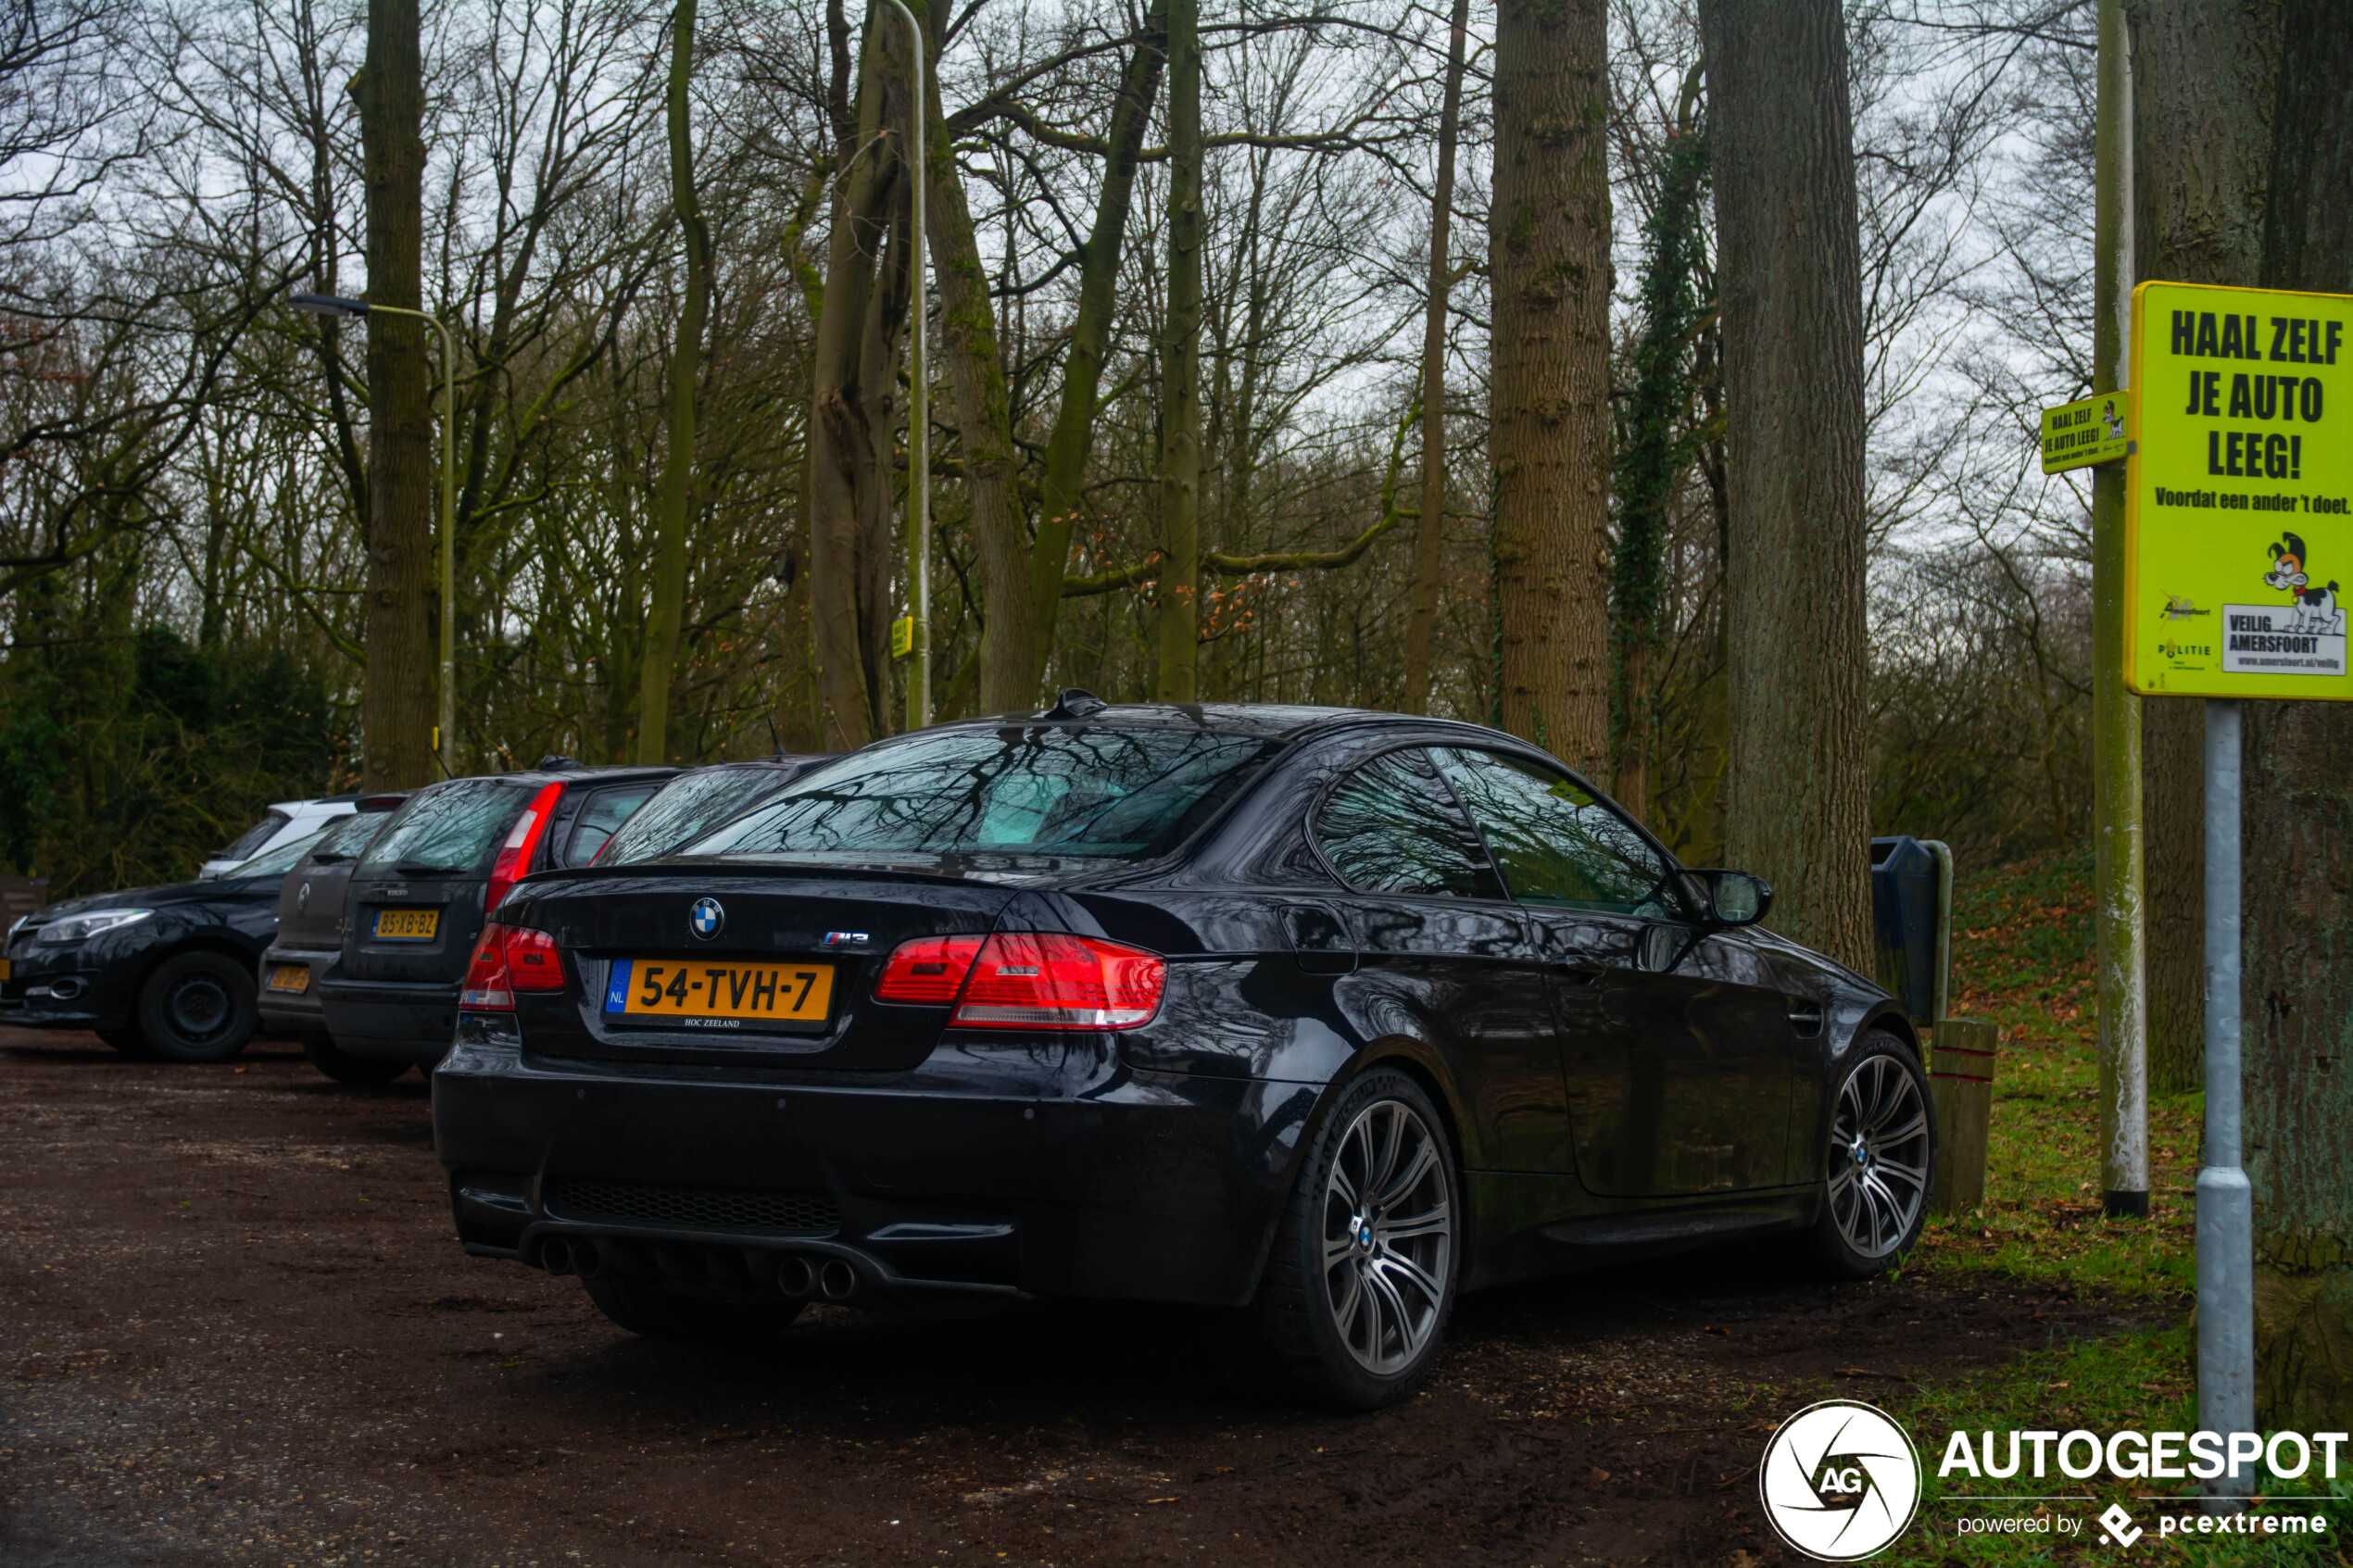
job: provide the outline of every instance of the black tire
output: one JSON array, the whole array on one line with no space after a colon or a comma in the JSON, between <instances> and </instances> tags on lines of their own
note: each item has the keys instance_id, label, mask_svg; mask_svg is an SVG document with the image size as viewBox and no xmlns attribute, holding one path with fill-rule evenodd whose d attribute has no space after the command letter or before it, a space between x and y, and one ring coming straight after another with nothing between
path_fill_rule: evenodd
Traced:
<instances>
[{"instance_id":1,"label":"black tire","mask_svg":"<svg viewBox=\"0 0 2353 1568\"><path fill-rule=\"evenodd\" d=\"M608 1274L581 1281L589 1298L613 1323L630 1333L664 1342L717 1347L738 1346L771 1336L791 1323L806 1303L795 1300L756 1304L737 1304L673 1293L653 1285Z\"/></svg>"},{"instance_id":2,"label":"black tire","mask_svg":"<svg viewBox=\"0 0 2353 1568\"><path fill-rule=\"evenodd\" d=\"M223 1061L244 1050L258 1028L255 980L246 967L220 953L200 950L175 955L159 964L141 989L136 1016L139 1031L156 1055L171 1061L192 1063Z\"/></svg>"},{"instance_id":3,"label":"black tire","mask_svg":"<svg viewBox=\"0 0 2353 1568\"><path fill-rule=\"evenodd\" d=\"M1873 1032L1851 1050L1836 1076L1820 1180L1821 1198L1814 1232L1815 1246L1825 1266L1836 1278L1867 1279L1886 1271L1916 1242L1924 1222L1936 1163L1935 1131L1928 1080L1912 1048L1894 1035Z\"/></svg>"},{"instance_id":4,"label":"black tire","mask_svg":"<svg viewBox=\"0 0 2353 1568\"><path fill-rule=\"evenodd\" d=\"M1442 1119L1415 1079L1394 1068L1374 1068L1344 1090L1306 1154L1282 1213L1252 1312L1264 1348L1314 1395L1347 1408L1374 1411L1411 1395L1434 1362L1458 1291L1463 1210L1459 1173Z\"/></svg>"},{"instance_id":5,"label":"black tire","mask_svg":"<svg viewBox=\"0 0 2353 1568\"><path fill-rule=\"evenodd\" d=\"M389 1084L408 1071L409 1062L359 1057L343 1050L326 1036L313 1036L303 1041L304 1055L319 1072L337 1083L356 1086L381 1086Z\"/></svg>"},{"instance_id":6,"label":"black tire","mask_svg":"<svg viewBox=\"0 0 2353 1568\"><path fill-rule=\"evenodd\" d=\"M134 1022L119 1029L94 1031L101 1041L120 1054L134 1060L149 1060L154 1054Z\"/></svg>"}]
</instances>

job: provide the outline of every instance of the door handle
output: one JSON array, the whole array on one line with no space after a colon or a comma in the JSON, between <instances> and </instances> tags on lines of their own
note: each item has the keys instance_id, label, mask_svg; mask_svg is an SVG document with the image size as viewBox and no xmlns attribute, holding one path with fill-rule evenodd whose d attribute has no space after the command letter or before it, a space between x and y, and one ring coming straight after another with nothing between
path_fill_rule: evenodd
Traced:
<instances>
[{"instance_id":1,"label":"door handle","mask_svg":"<svg viewBox=\"0 0 2353 1568\"><path fill-rule=\"evenodd\" d=\"M1822 1010L1818 1003L1796 1001L1789 1008L1787 1015L1797 1035L1802 1037L1810 1037L1819 1033L1823 1019Z\"/></svg>"},{"instance_id":2,"label":"door handle","mask_svg":"<svg viewBox=\"0 0 2353 1568\"><path fill-rule=\"evenodd\" d=\"M1589 962L1554 958L1547 963L1552 972L1572 984L1588 985L1601 978L1605 972L1604 967Z\"/></svg>"}]
</instances>

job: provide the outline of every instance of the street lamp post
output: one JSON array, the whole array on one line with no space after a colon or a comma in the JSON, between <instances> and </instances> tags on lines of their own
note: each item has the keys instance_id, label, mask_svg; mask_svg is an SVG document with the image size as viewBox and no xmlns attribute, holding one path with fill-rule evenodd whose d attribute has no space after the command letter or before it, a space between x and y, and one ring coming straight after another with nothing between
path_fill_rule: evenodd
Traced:
<instances>
[{"instance_id":1,"label":"street lamp post","mask_svg":"<svg viewBox=\"0 0 2353 1568\"><path fill-rule=\"evenodd\" d=\"M440 565L441 571L440 696L435 751L446 776L455 773L450 760L454 737L454 652L455 632L454 567L455 499L454 465L457 438L454 395L457 364L451 332L440 320L423 311L359 299L312 294L294 294L288 301L295 308L311 315L331 318L364 317L378 312L415 319L430 324L441 335L444 378L444 446Z\"/></svg>"},{"instance_id":2,"label":"street lamp post","mask_svg":"<svg viewBox=\"0 0 2353 1568\"><path fill-rule=\"evenodd\" d=\"M912 582L912 647L914 668L907 696L907 724L910 729L927 727L932 721L932 651L929 634L930 564L927 350L926 335L928 257L925 249L926 165L925 112L927 83L923 27L902 0L889 0L909 29L913 55L911 245L915 282L911 362L911 492L909 552Z\"/></svg>"}]
</instances>

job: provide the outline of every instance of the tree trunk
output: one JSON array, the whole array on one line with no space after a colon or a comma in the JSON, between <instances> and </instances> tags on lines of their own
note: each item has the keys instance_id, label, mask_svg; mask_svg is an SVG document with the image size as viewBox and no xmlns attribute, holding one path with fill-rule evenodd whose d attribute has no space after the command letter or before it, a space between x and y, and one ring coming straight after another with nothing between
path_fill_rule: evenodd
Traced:
<instances>
[{"instance_id":1,"label":"tree trunk","mask_svg":"<svg viewBox=\"0 0 2353 1568\"><path fill-rule=\"evenodd\" d=\"M1197 695L1200 546L1201 407L1199 357L1202 322L1202 148L1201 120L1201 49L1198 32L1198 0L1168 0L1170 180L1169 183L1167 307L1163 352L1162 436L1162 560L1158 580L1158 694L1163 702L1192 702Z\"/></svg>"},{"instance_id":2,"label":"tree trunk","mask_svg":"<svg viewBox=\"0 0 2353 1568\"><path fill-rule=\"evenodd\" d=\"M856 105L857 133L842 150L848 164L838 181L824 296L816 332L808 452L811 501L811 585L822 745L828 750L850 750L888 732L887 625L889 607L892 406L899 335L905 309L905 244L898 219L907 201L899 159L878 142L885 125L900 121L886 104L883 32L869 25Z\"/></svg>"},{"instance_id":3,"label":"tree trunk","mask_svg":"<svg viewBox=\"0 0 2353 1568\"><path fill-rule=\"evenodd\" d=\"M656 556L645 659L640 673L636 760L643 765L670 761L668 725L670 689L680 646L687 561L687 524L691 508L699 367L711 289L711 236L696 192L689 111L697 0L678 0L674 12L666 109L673 211L685 240L686 292L673 339L668 375L669 406L666 454L655 509Z\"/></svg>"},{"instance_id":4,"label":"tree trunk","mask_svg":"<svg viewBox=\"0 0 2353 1568\"><path fill-rule=\"evenodd\" d=\"M1419 513L1416 525L1405 643L1403 709L1415 714L1428 713L1431 689L1431 667L1442 568L1444 505L1446 490L1445 353L1452 273L1451 223L1469 0L1453 0L1439 132L1437 177L1432 200L1423 351L1421 403L1423 445Z\"/></svg>"},{"instance_id":5,"label":"tree trunk","mask_svg":"<svg viewBox=\"0 0 2353 1568\"><path fill-rule=\"evenodd\" d=\"M436 693L433 636L434 500L433 425L423 321L376 313L368 318L369 467L364 665L361 697L363 789L413 788L433 779L432 733ZM424 164L421 32L418 0L370 0L366 61L349 84L360 121L367 194L368 295L373 302L416 309L422 306L422 178Z\"/></svg>"},{"instance_id":6,"label":"tree trunk","mask_svg":"<svg viewBox=\"0 0 2353 1568\"><path fill-rule=\"evenodd\" d=\"M1673 500L1689 466L1691 452L1683 424L1692 398L1688 365L1697 307L1692 277L1704 261L1699 237L1699 206L1705 195L1706 148L1693 119L1701 81L1696 67L1686 82L1679 121L1657 160L1658 198L1645 229L1643 262L1637 300L1641 335L1633 349L1634 383L1624 417L1625 435L1615 462L1617 530L1613 547L1609 608L1613 661L1611 715L1614 793L1621 805L1655 828L1650 762L1655 728L1652 698L1652 659L1656 644Z\"/></svg>"},{"instance_id":7,"label":"tree trunk","mask_svg":"<svg viewBox=\"0 0 2353 1568\"><path fill-rule=\"evenodd\" d=\"M2342 703L2246 703L2244 932L2246 1164L2254 1184L2258 1422L2266 1428L2343 1430L2353 1424L2353 1050L2345 1021L2353 1011L2353 708ZM2339 0L2285 0L2259 282L2267 287L2353 294L2353 37Z\"/></svg>"},{"instance_id":8,"label":"tree trunk","mask_svg":"<svg viewBox=\"0 0 2353 1568\"><path fill-rule=\"evenodd\" d=\"M1495 565L1501 644L1501 726L1546 748L1592 779L1606 777L1608 711L1606 594L1611 447L1608 383L1611 213L1605 151L1607 32L1604 0L1500 0L1496 22L1493 96L1496 132L1489 256L1493 300L1491 445L1495 475Z\"/></svg>"},{"instance_id":9,"label":"tree trunk","mask_svg":"<svg viewBox=\"0 0 2353 1568\"><path fill-rule=\"evenodd\" d=\"M1728 853L1733 863L1764 876L1778 891L1773 924L1787 935L1868 972L1871 964L1862 319L1846 41L1838 0L1702 0L1718 223L1730 533L1725 609L1730 618L1730 767Z\"/></svg>"},{"instance_id":10,"label":"tree trunk","mask_svg":"<svg viewBox=\"0 0 2353 1568\"><path fill-rule=\"evenodd\" d=\"M942 22L924 0L908 0L926 29L926 235L939 302L938 341L956 401L963 473L978 560L984 622L979 670L979 711L990 714L1033 708L1037 683L1029 535L1018 496L1009 399L990 292L941 105L937 72Z\"/></svg>"},{"instance_id":11,"label":"tree trunk","mask_svg":"<svg viewBox=\"0 0 2353 1568\"><path fill-rule=\"evenodd\" d=\"M1166 0L1154 0L1144 18L1145 37L1127 57L1108 134L1108 153L1093 225L1081 256L1078 302L1064 361L1056 417L1046 453L1039 512L1032 553L1032 688L1041 677L1051 653L1074 527L1084 509L1084 477L1092 445L1099 387L1114 317L1114 294L1136 170L1165 55Z\"/></svg>"},{"instance_id":12,"label":"tree trunk","mask_svg":"<svg viewBox=\"0 0 2353 1568\"><path fill-rule=\"evenodd\" d=\"M2241 0L2133 0L2127 6L2134 39L2134 261L2137 279L2246 286L2254 282L2261 264L2262 189L2268 175L2277 52L2276 32L2252 24ZM2147 1061L2152 1091L2196 1090L2203 1083L2203 709L2197 700L2159 698L2142 701L2144 888Z\"/></svg>"}]
</instances>

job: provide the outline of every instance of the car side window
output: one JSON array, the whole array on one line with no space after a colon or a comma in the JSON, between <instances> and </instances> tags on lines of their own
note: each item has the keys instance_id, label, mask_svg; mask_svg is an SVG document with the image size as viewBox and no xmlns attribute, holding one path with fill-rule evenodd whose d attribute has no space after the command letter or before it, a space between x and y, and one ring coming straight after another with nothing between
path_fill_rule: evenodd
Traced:
<instances>
[{"instance_id":1,"label":"car side window","mask_svg":"<svg viewBox=\"0 0 2353 1568\"><path fill-rule=\"evenodd\" d=\"M585 804L571 834L562 863L566 867L587 865L620 826L658 790L663 781L656 780L640 784L613 787L595 792Z\"/></svg>"},{"instance_id":2,"label":"car side window","mask_svg":"<svg viewBox=\"0 0 2353 1568\"><path fill-rule=\"evenodd\" d=\"M1469 822L1426 757L1416 750L1388 753L1357 769L1327 798L1315 823L1315 843L1346 885L1357 891L1493 897L1501 894L1492 871Z\"/></svg>"},{"instance_id":3,"label":"car side window","mask_svg":"<svg viewBox=\"0 0 2353 1568\"><path fill-rule=\"evenodd\" d=\"M1665 918L1680 916L1665 860L1623 817L1575 782L1529 760L1478 750L1441 749L1435 753L1441 770L1478 823L1513 896L1527 903Z\"/></svg>"}]
</instances>

